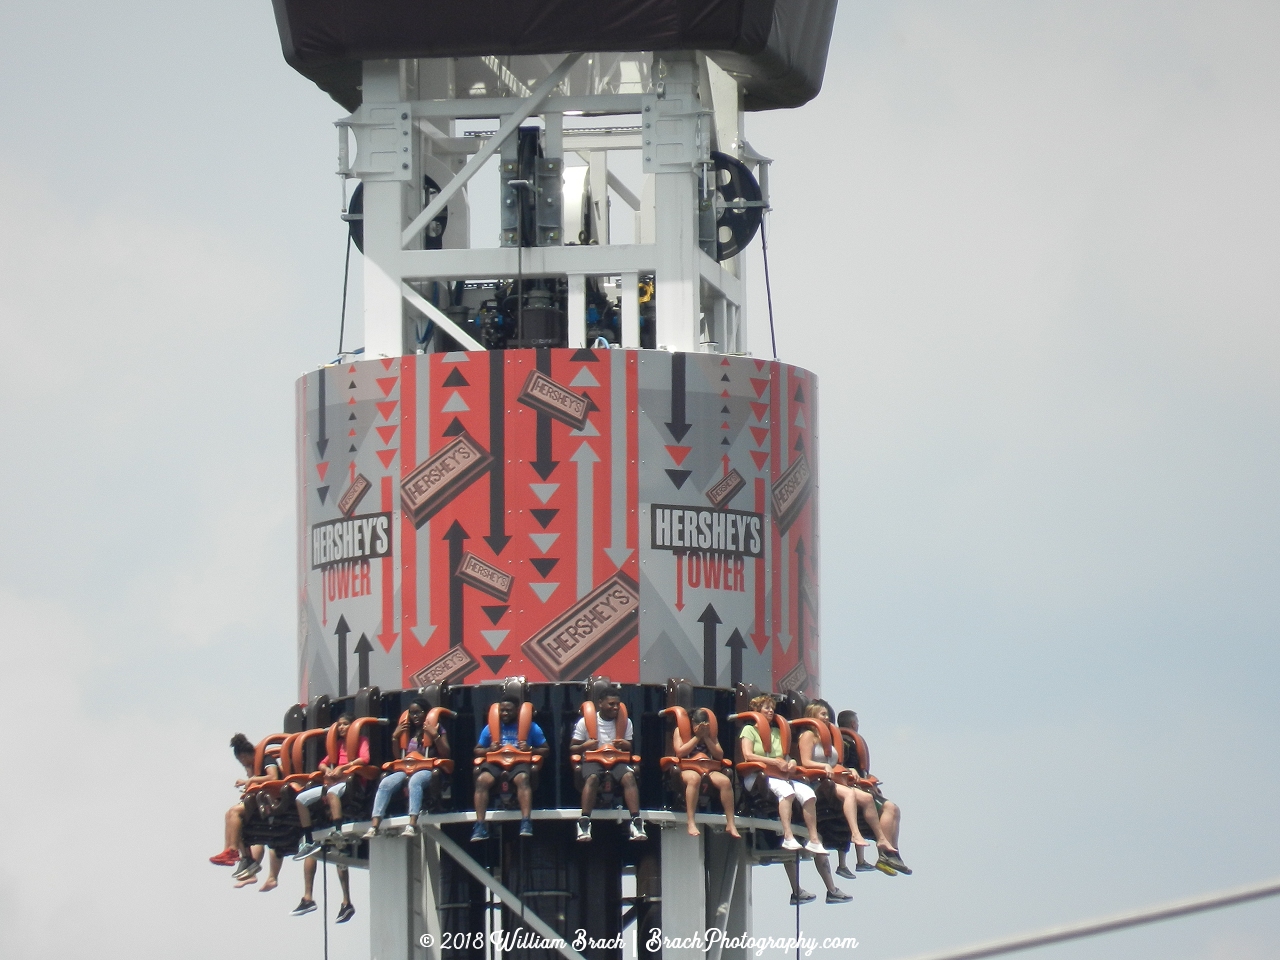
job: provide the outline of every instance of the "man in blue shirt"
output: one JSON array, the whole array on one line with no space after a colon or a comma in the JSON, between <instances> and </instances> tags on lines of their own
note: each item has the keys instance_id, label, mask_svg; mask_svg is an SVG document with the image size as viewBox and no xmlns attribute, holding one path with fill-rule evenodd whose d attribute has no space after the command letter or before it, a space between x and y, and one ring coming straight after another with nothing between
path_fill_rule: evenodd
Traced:
<instances>
[{"instance_id":1,"label":"man in blue shirt","mask_svg":"<svg viewBox=\"0 0 1280 960\"><path fill-rule=\"evenodd\" d=\"M532 802L532 763L520 762L507 766L493 762L486 762L480 765L476 778L474 800L477 820L470 839L475 842L489 838L485 820L491 788L497 782L509 782L515 785L522 818L520 828L520 836L532 836L531 806ZM527 740L521 740L517 720L520 706L515 699L504 698L499 705L500 730L498 747L545 757L549 750L544 733L536 722L531 722ZM484 758L495 748L489 726L485 724L474 750L474 756Z\"/></svg>"}]
</instances>

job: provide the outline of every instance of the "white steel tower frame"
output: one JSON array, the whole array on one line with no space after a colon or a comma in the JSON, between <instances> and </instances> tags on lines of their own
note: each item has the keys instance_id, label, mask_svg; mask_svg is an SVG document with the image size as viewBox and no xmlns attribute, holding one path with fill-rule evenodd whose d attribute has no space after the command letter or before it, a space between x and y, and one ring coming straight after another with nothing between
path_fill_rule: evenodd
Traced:
<instances>
[{"instance_id":1,"label":"white steel tower frame","mask_svg":"<svg viewBox=\"0 0 1280 960\"><path fill-rule=\"evenodd\" d=\"M339 122L339 174L363 182L365 358L388 357L416 352L412 325L428 318L468 350L485 347L415 288L432 281L560 277L567 281L568 347L587 345L586 281L593 277L620 284L622 347L640 348L640 278L654 277L655 346L673 351L747 353L743 256L715 260L717 200L710 152L715 149L751 164L761 163L742 139L741 93L737 81L702 53L571 54L561 57L482 58L494 81L457 91L457 59L365 61L361 107ZM504 185L492 203L512 205L512 189L534 190L538 207L536 245L518 249L515 231L503 229L498 248L471 248L468 226L471 178L494 155L514 167L517 129L528 121L540 122L542 153L535 182ZM587 162L595 243L579 244L562 229L564 157L574 153ZM636 212L636 243L609 243L608 195L612 193ZM609 169L609 154L621 150L641 150L645 187L639 196ZM422 249L422 232L446 209L449 215L441 249ZM497 132L487 136L459 136L459 121L498 120ZM565 115L601 118L601 125L579 132L564 124ZM420 184L425 173L442 188L426 205ZM349 134L355 138L355 158L349 159Z\"/></svg>"}]
</instances>

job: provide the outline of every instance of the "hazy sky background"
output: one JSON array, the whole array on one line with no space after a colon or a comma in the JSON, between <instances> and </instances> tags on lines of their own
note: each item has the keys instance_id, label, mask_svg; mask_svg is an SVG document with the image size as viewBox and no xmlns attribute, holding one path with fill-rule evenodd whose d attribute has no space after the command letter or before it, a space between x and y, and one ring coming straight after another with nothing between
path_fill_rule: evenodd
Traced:
<instances>
[{"instance_id":1,"label":"hazy sky background","mask_svg":"<svg viewBox=\"0 0 1280 960\"><path fill-rule=\"evenodd\" d=\"M859 936L865 960L888 960L1264 879L1279 874L1280 494L1280 5L1263 2L844 2L821 97L803 110L749 118L752 145L774 158L771 248L780 355L822 376L825 694L860 712L878 773L906 813L902 849L915 877L860 876L852 907L805 909L806 933ZM288 863L280 892L230 891L227 870L210 866L237 771L225 744L232 732L269 733L294 695L293 380L335 353L343 250L332 122L342 111L283 63L267 0L194 6L127 0L113 5L55 2L0 7L0 172L6 185L0 244L0 330L5 346L0 583L10 785L1 793L0 950L7 958L319 956L321 917L292 919L300 872ZM1244 960L1274 956L1280 933L1278 901L1036 952L1042 959ZM757 933L791 930L780 869L756 870ZM330 931L333 959L367 956L367 898L358 879L356 922ZM756 352L767 352L761 295L753 301Z\"/></svg>"}]
</instances>

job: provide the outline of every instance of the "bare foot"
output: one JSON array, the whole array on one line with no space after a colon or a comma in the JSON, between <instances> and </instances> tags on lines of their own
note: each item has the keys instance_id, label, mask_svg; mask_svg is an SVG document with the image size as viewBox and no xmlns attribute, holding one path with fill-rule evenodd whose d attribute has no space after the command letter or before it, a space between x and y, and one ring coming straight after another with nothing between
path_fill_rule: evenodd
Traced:
<instances>
[{"instance_id":1,"label":"bare foot","mask_svg":"<svg viewBox=\"0 0 1280 960\"><path fill-rule=\"evenodd\" d=\"M735 826L731 825L726 828L726 834L735 839L741 839L741 836L738 832Z\"/></svg>"},{"instance_id":2,"label":"bare foot","mask_svg":"<svg viewBox=\"0 0 1280 960\"><path fill-rule=\"evenodd\" d=\"M691 823L687 825L687 832L689 836L697 837L701 835L696 825Z\"/></svg>"},{"instance_id":3,"label":"bare foot","mask_svg":"<svg viewBox=\"0 0 1280 960\"><path fill-rule=\"evenodd\" d=\"M865 848L870 846L870 841L859 835L854 835L852 838L852 843L857 847L861 847Z\"/></svg>"},{"instance_id":4,"label":"bare foot","mask_svg":"<svg viewBox=\"0 0 1280 960\"><path fill-rule=\"evenodd\" d=\"M886 841L877 842L877 849L887 854L898 855L898 850Z\"/></svg>"},{"instance_id":5,"label":"bare foot","mask_svg":"<svg viewBox=\"0 0 1280 960\"><path fill-rule=\"evenodd\" d=\"M235 889L239 889L249 885L257 883L257 879L255 875L236 882L233 885Z\"/></svg>"},{"instance_id":6,"label":"bare foot","mask_svg":"<svg viewBox=\"0 0 1280 960\"><path fill-rule=\"evenodd\" d=\"M278 885L278 881L269 877L261 888L259 892L263 893L273 891Z\"/></svg>"}]
</instances>

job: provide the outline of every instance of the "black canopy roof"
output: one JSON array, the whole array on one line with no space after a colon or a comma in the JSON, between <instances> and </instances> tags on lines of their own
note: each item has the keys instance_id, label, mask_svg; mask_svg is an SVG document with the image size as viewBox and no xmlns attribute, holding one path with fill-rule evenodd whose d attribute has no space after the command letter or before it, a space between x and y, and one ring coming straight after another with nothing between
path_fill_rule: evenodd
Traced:
<instances>
[{"instance_id":1,"label":"black canopy roof","mask_svg":"<svg viewBox=\"0 0 1280 960\"><path fill-rule=\"evenodd\" d=\"M836 8L836 0L273 0L285 60L352 111L360 104L360 64L361 60L520 55L579 52L706 51L719 65L735 74L744 90L744 109L759 110L801 106L820 91Z\"/></svg>"}]
</instances>

